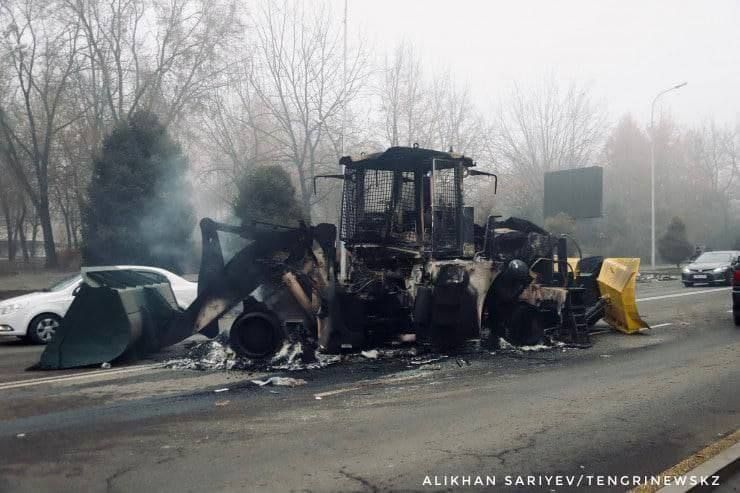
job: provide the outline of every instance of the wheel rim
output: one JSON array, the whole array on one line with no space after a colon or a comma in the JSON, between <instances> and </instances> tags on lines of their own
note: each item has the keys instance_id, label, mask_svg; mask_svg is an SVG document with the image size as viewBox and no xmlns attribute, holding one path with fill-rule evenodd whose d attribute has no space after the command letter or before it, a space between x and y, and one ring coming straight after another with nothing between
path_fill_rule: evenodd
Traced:
<instances>
[{"instance_id":1,"label":"wheel rim","mask_svg":"<svg viewBox=\"0 0 740 493\"><path fill-rule=\"evenodd\" d=\"M37 324L35 330L36 334L41 341L48 342L53 336L55 332L59 325L59 322L53 318L49 317L40 320Z\"/></svg>"}]
</instances>

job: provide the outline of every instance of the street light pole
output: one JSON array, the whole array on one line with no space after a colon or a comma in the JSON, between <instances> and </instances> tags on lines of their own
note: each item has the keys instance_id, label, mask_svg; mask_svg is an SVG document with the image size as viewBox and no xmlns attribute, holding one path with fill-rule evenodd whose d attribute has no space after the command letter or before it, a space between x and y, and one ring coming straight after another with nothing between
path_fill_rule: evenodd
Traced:
<instances>
[{"instance_id":1,"label":"street light pole","mask_svg":"<svg viewBox=\"0 0 740 493\"><path fill-rule=\"evenodd\" d=\"M651 165L651 269L655 270L656 266L656 243L655 220L655 147L654 124L654 116L655 104L660 97L669 92L683 87L687 85L687 82L683 82L660 92L654 98L652 102L651 109L650 127L651 153L650 161Z\"/></svg>"}]
</instances>

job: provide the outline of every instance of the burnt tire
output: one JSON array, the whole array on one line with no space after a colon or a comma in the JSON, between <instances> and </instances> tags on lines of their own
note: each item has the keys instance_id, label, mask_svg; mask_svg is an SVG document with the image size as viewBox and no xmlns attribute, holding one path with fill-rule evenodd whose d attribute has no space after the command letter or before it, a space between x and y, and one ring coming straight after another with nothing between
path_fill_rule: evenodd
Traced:
<instances>
[{"instance_id":1,"label":"burnt tire","mask_svg":"<svg viewBox=\"0 0 740 493\"><path fill-rule=\"evenodd\" d=\"M30 343L44 345L49 343L55 334L61 322L61 317L55 314L49 313L44 313L33 318L29 324L24 340Z\"/></svg>"},{"instance_id":2,"label":"burnt tire","mask_svg":"<svg viewBox=\"0 0 740 493\"><path fill-rule=\"evenodd\" d=\"M229 334L229 343L231 347L238 355L247 357L251 359L264 359L273 355L281 346L286 336L282 329L279 321L269 313L259 312L242 313L233 323Z\"/></svg>"},{"instance_id":3,"label":"burnt tire","mask_svg":"<svg viewBox=\"0 0 740 493\"><path fill-rule=\"evenodd\" d=\"M506 326L504 338L510 343L516 346L530 346L538 344L542 342L544 337L545 323L541 314L533 307L525 303L519 303Z\"/></svg>"}]
</instances>

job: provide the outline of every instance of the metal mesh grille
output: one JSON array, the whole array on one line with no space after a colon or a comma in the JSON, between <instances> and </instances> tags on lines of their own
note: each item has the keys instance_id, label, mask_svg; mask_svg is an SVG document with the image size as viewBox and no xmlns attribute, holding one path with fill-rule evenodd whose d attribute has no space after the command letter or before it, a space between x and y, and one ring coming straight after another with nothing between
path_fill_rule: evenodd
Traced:
<instances>
[{"instance_id":1,"label":"metal mesh grille","mask_svg":"<svg viewBox=\"0 0 740 493\"><path fill-rule=\"evenodd\" d=\"M397 201L393 216L391 231L391 236L396 239L402 242L416 242L417 239L416 230L417 211L416 213L415 199L414 172L397 173Z\"/></svg>"},{"instance_id":2,"label":"metal mesh grille","mask_svg":"<svg viewBox=\"0 0 740 493\"><path fill-rule=\"evenodd\" d=\"M456 251L460 246L460 214L461 210L460 195L462 177L458 167L446 169L439 169L434 171L433 180L434 193L433 242L433 250L440 253Z\"/></svg>"},{"instance_id":3,"label":"metal mesh grille","mask_svg":"<svg viewBox=\"0 0 740 493\"><path fill-rule=\"evenodd\" d=\"M397 172L385 170L349 170L348 174L350 179L345 180L345 192L343 196L341 236L344 241L357 242L382 242L388 239L412 243L416 241L416 218L414 176L414 172Z\"/></svg>"},{"instance_id":4,"label":"metal mesh grille","mask_svg":"<svg viewBox=\"0 0 740 493\"><path fill-rule=\"evenodd\" d=\"M391 194L393 183L393 172L382 170L368 170L361 175L364 182L364 195L358 198L360 202L357 212L357 222L355 234L356 240L367 242L382 242L386 233L389 216Z\"/></svg>"},{"instance_id":5,"label":"metal mesh grille","mask_svg":"<svg viewBox=\"0 0 740 493\"><path fill-rule=\"evenodd\" d=\"M450 168L434 170L431 188L428 173L418 169L417 183L423 184L425 198L433 195L433 203L429 203L426 198L423 212L425 227L423 234L418 231L420 216L417 206L415 171L402 171L351 169L347 170L347 178L344 182L345 192L343 196L341 234L342 240L352 243L384 243L388 241L402 244L417 245L419 241L428 246L430 242L435 254L448 255L459 254L461 250L462 206L462 173L459 165Z\"/></svg>"}]
</instances>

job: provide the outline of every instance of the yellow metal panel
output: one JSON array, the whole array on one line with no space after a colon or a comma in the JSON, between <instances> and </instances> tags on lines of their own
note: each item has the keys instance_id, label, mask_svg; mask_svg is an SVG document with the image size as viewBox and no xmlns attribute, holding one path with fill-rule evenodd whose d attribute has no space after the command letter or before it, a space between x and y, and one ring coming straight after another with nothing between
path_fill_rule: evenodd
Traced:
<instances>
[{"instance_id":1,"label":"yellow metal panel","mask_svg":"<svg viewBox=\"0 0 740 493\"><path fill-rule=\"evenodd\" d=\"M576 278L579 274L579 268L580 258L578 257L567 257L567 262L573 273Z\"/></svg>"},{"instance_id":2,"label":"yellow metal panel","mask_svg":"<svg viewBox=\"0 0 740 493\"><path fill-rule=\"evenodd\" d=\"M635 294L636 282L636 276L639 270L640 258L605 258L597 280L602 297L606 296L608 300L604 318L611 326L625 333L632 333L637 332L641 329L649 328L648 324L642 320L638 313Z\"/></svg>"}]
</instances>

